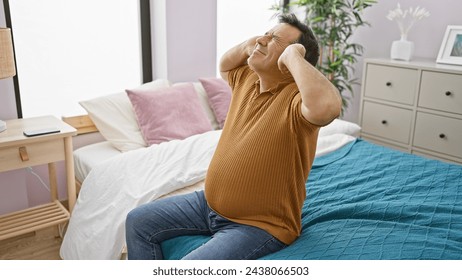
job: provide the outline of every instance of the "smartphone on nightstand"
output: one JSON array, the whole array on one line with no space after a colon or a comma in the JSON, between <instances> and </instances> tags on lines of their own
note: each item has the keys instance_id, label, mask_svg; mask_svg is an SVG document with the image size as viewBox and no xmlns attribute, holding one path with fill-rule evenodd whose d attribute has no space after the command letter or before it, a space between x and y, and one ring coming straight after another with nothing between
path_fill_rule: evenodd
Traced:
<instances>
[{"instance_id":1,"label":"smartphone on nightstand","mask_svg":"<svg viewBox=\"0 0 462 280\"><path fill-rule=\"evenodd\" d=\"M57 128L55 127L51 128L35 129L28 129L24 130L23 134L27 137L30 137L44 135L48 134L57 133L61 131Z\"/></svg>"}]
</instances>

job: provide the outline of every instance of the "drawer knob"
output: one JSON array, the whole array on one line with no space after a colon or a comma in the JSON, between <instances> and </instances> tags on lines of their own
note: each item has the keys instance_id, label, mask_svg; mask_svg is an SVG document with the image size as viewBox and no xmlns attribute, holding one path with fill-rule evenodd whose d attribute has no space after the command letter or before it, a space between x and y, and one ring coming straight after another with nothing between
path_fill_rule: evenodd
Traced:
<instances>
[{"instance_id":1,"label":"drawer knob","mask_svg":"<svg viewBox=\"0 0 462 280\"><path fill-rule=\"evenodd\" d=\"M390 87L392 84L391 82L386 82L386 86Z\"/></svg>"},{"instance_id":2,"label":"drawer knob","mask_svg":"<svg viewBox=\"0 0 462 280\"><path fill-rule=\"evenodd\" d=\"M20 157L23 162L29 160L29 157L26 147L19 147L19 153Z\"/></svg>"},{"instance_id":3,"label":"drawer knob","mask_svg":"<svg viewBox=\"0 0 462 280\"><path fill-rule=\"evenodd\" d=\"M386 124L388 123L387 120L382 120L381 123L385 125Z\"/></svg>"},{"instance_id":4,"label":"drawer knob","mask_svg":"<svg viewBox=\"0 0 462 280\"><path fill-rule=\"evenodd\" d=\"M452 94L452 92L450 91L446 91L445 94L447 96L451 96Z\"/></svg>"},{"instance_id":5,"label":"drawer knob","mask_svg":"<svg viewBox=\"0 0 462 280\"><path fill-rule=\"evenodd\" d=\"M439 138L443 139L447 137L446 136L444 133L440 133L442 134L439 134Z\"/></svg>"}]
</instances>

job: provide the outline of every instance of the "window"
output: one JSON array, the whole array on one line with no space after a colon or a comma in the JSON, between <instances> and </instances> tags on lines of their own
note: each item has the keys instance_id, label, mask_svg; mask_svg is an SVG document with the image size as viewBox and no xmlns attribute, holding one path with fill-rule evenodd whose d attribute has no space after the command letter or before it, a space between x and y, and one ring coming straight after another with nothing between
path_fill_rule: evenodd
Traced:
<instances>
[{"instance_id":1,"label":"window","mask_svg":"<svg viewBox=\"0 0 462 280\"><path fill-rule=\"evenodd\" d=\"M143 82L142 71L142 55L140 21L140 2L131 0L40 0L4 0L8 5L13 33L21 102L22 116L29 117L52 114L58 117L86 114L77 102L99 96L123 91L127 88L135 87Z\"/></svg>"},{"instance_id":2,"label":"window","mask_svg":"<svg viewBox=\"0 0 462 280\"><path fill-rule=\"evenodd\" d=\"M279 2L275 0L254 0L250 1L246 0L217 0L217 61L220 61L221 56L232 47L251 37L263 34L270 29L277 23L277 19L273 17L277 12L271 9L271 7ZM219 73L218 68L216 73Z\"/></svg>"}]
</instances>

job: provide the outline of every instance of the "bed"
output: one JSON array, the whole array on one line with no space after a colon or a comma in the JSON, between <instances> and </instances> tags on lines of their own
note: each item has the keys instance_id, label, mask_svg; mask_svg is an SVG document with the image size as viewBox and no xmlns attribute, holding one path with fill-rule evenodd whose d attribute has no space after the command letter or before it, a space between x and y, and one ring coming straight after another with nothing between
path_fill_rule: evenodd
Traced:
<instances>
[{"instance_id":1,"label":"bed","mask_svg":"<svg viewBox=\"0 0 462 280\"><path fill-rule=\"evenodd\" d=\"M302 234L294 243L281 251L265 257L269 259L462 259L462 166L429 159L385 148L358 138L360 128L354 124L339 119L320 130L314 165L306 184L307 194L302 216ZM120 259L123 255L125 243L124 226L126 214L136 206L163 197L202 189L209 162L221 133L219 111L210 106L207 114L212 124L212 129L186 137L149 145L132 138L117 143L131 143L135 148L121 151L108 133L104 135L107 141L90 145L75 151L76 175L82 186L63 241L60 253L63 259ZM208 236L183 236L162 243L165 257L169 259L180 259L186 254L207 240ZM213 95L204 95L204 89L201 96L209 98L199 106L212 103ZM97 128L104 134L105 128L93 114ZM143 134L139 124L131 122L132 130ZM131 130L125 124L123 131ZM138 117L136 112L129 119Z\"/></svg>"},{"instance_id":2,"label":"bed","mask_svg":"<svg viewBox=\"0 0 462 280\"><path fill-rule=\"evenodd\" d=\"M302 234L293 244L278 252L265 257L263 259L293 259L336 260L340 259L353 260L365 259L372 260L413 260L417 259L450 260L462 260L462 166L428 159L396 151L359 139L328 155L316 158L309 178L306 184L307 198L303 207L302 222ZM204 236L188 236L176 238L162 243L164 255L167 259L179 259L209 238Z\"/></svg>"}]
</instances>

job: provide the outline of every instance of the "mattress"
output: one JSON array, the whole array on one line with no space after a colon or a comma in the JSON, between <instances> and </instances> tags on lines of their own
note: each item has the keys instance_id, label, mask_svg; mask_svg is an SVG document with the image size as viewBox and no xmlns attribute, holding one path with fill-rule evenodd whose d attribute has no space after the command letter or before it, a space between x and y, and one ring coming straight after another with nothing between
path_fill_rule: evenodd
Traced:
<instances>
[{"instance_id":1,"label":"mattress","mask_svg":"<svg viewBox=\"0 0 462 280\"><path fill-rule=\"evenodd\" d=\"M121 152L114 147L111 143L107 141L103 141L85 146L78 149L74 151L74 155L75 177L81 184L91 170L91 169L107 160L112 158L121 154ZM192 185L172 192L163 196L166 197L198 191L204 189L204 179Z\"/></svg>"},{"instance_id":2,"label":"mattress","mask_svg":"<svg viewBox=\"0 0 462 280\"><path fill-rule=\"evenodd\" d=\"M81 184L92 168L108 159L121 154L121 152L114 147L111 143L107 141L103 141L85 146L78 149L74 151L74 163L75 177Z\"/></svg>"},{"instance_id":3,"label":"mattress","mask_svg":"<svg viewBox=\"0 0 462 280\"><path fill-rule=\"evenodd\" d=\"M356 124L336 118L332 123L320 129L316 153L316 156L327 154L352 141L359 136L360 127ZM106 160L122 153L118 150L108 141L104 141L82 147L74 151L74 155L75 177L81 184L87 176L92 168Z\"/></svg>"},{"instance_id":4,"label":"mattress","mask_svg":"<svg viewBox=\"0 0 462 280\"><path fill-rule=\"evenodd\" d=\"M332 153L316 158L306 185L307 197L303 207L302 220L302 234L295 242L283 250L267 256L263 259L320 259L325 260L340 259L357 260L362 259L377 260L430 259L443 260L462 259L462 166L429 159L393 150L361 140L357 140ZM208 240L209 236L184 236L165 241L162 246L166 259L179 259Z\"/></svg>"}]
</instances>

